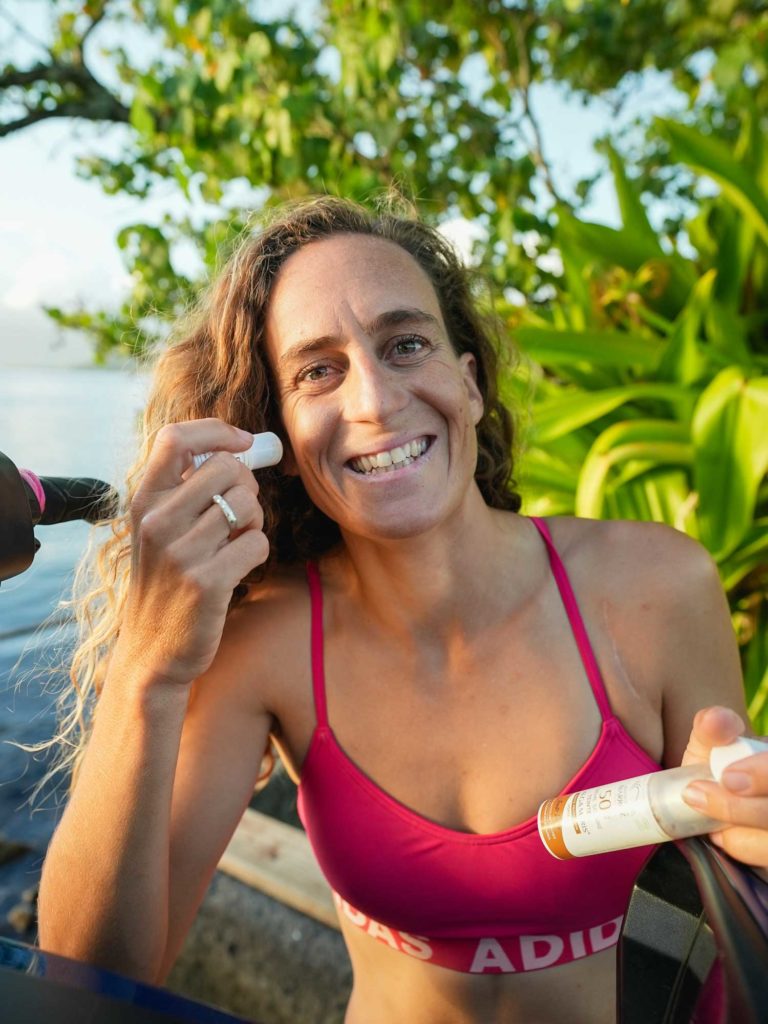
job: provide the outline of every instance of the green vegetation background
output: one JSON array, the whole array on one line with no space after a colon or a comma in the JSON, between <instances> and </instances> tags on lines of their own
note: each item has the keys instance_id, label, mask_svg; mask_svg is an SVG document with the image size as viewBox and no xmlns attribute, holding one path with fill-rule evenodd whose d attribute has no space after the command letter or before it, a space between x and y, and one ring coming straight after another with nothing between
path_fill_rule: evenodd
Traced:
<instances>
[{"instance_id":1,"label":"green vegetation background","mask_svg":"<svg viewBox=\"0 0 768 1024\"><path fill-rule=\"evenodd\" d=\"M433 223L460 215L481 225L485 238L474 247L479 271L493 284L485 299L523 355L504 383L508 397L525 415L518 463L527 512L663 521L702 541L716 560L728 596L742 653L748 702L755 729L768 734L768 136L768 5L758 0L487 0L325 0L267 18L264 4L235 0L50 0L51 46L25 64L0 66L0 138L50 117L71 117L127 125L120 153L106 158L96 142L84 143L78 171L110 192L148 198L159 186L179 192L190 213L123 228L117 239L134 286L121 310L49 309L56 321L91 335L97 360L116 348L140 356L162 343L167 324L189 303L207 274L248 226L253 207L324 190L366 200L395 183ZM651 110L598 143L620 202L621 228L588 223L581 214L597 179L580 181L568 195L560 194L544 152L530 92L545 81L586 98L602 97L620 113L642 72L663 71L682 102L678 117L658 119ZM180 273L178 254L191 246L199 258L200 275Z\"/></svg>"}]
</instances>

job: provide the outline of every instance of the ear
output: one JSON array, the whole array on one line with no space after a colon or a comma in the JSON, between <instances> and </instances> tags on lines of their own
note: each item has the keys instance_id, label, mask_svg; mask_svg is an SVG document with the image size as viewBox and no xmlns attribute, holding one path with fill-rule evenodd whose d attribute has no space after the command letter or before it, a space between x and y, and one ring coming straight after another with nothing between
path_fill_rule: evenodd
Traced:
<instances>
[{"instance_id":1,"label":"ear","mask_svg":"<svg viewBox=\"0 0 768 1024\"><path fill-rule=\"evenodd\" d=\"M475 356L469 352L464 352L459 357L464 383L472 412L474 426L478 424L483 415L484 409L484 401L477 383L477 366Z\"/></svg>"}]
</instances>

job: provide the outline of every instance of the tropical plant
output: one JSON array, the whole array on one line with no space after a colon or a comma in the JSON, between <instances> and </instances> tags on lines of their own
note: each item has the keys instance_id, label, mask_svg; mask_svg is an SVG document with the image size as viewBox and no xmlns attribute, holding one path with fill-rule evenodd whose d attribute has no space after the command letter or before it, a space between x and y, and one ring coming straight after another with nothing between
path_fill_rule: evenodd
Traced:
<instances>
[{"instance_id":1,"label":"tropical plant","mask_svg":"<svg viewBox=\"0 0 768 1024\"><path fill-rule=\"evenodd\" d=\"M519 405L532 396L531 427L521 469L526 512L649 520L667 523L702 541L717 562L730 602L742 651L749 711L756 728L768 733L768 277L768 154L754 117L747 115L735 151L693 128L666 119L656 125L675 158L718 184L718 194L705 197L688 227L688 254L665 246L651 226L636 186L628 177L615 150L608 150L624 223L618 228L586 223L561 208L555 239L563 260L563 273L556 298L547 314L508 306L504 313L529 361L529 372L506 382L512 397Z\"/></svg>"}]
</instances>

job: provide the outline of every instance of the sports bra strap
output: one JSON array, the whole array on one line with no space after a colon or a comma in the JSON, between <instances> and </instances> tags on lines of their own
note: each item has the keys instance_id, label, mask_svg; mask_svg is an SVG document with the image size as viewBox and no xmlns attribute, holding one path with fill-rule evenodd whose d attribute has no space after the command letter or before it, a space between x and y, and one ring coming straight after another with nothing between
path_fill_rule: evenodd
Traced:
<instances>
[{"instance_id":1,"label":"sports bra strap","mask_svg":"<svg viewBox=\"0 0 768 1024\"><path fill-rule=\"evenodd\" d=\"M318 567L316 562L308 561L306 565L307 578L309 587L311 607L311 664L315 709L318 726L328 726L325 687L323 642L323 611L322 586Z\"/></svg>"},{"instance_id":2,"label":"sports bra strap","mask_svg":"<svg viewBox=\"0 0 768 1024\"><path fill-rule=\"evenodd\" d=\"M604 683L565 567L554 545L547 525L543 519L530 516L547 546L550 566L561 596L585 670L597 705L604 720L612 718L613 714L605 689ZM318 726L328 726L325 684L323 643L323 610L322 587L318 566L314 561L308 561L306 567L311 603L311 660L314 700Z\"/></svg>"},{"instance_id":3,"label":"sports bra strap","mask_svg":"<svg viewBox=\"0 0 768 1024\"><path fill-rule=\"evenodd\" d=\"M605 689L605 685L586 630L567 572L554 544L548 527L543 519L531 516L532 521L547 545L550 566L559 590L588 679L603 720L613 718L613 713Z\"/></svg>"}]
</instances>

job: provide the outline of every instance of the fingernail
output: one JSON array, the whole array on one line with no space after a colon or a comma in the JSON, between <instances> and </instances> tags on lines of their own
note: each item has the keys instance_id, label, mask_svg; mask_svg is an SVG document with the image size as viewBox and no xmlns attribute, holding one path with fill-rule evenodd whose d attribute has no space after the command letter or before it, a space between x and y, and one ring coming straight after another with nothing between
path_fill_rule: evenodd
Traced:
<instances>
[{"instance_id":1,"label":"fingernail","mask_svg":"<svg viewBox=\"0 0 768 1024\"><path fill-rule=\"evenodd\" d=\"M705 808L708 802L706 794L700 789L693 786L688 786L682 793L683 798L688 804L697 808Z\"/></svg>"},{"instance_id":2,"label":"fingernail","mask_svg":"<svg viewBox=\"0 0 768 1024\"><path fill-rule=\"evenodd\" d=\"M254 435L250 432L241 428L235 428L242 436L244 440L252 441Z\"/></svg>"},{"instance_id":3,"label":"fingernail","mask_svg":"<svg viewBox=\"0 0 768 1024\"><path fill-rule=\"evenodd\" d=\"M727 770L722 777L722 783L729 789L736 792L742 792L749 789L752 781L750 776L747 773L735 770Z\"/></svg>"}]
</instances>

